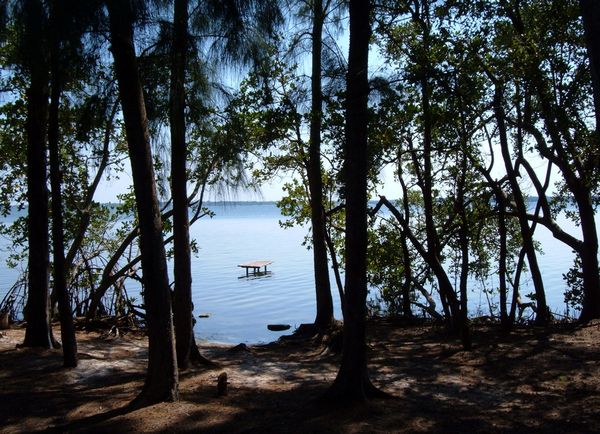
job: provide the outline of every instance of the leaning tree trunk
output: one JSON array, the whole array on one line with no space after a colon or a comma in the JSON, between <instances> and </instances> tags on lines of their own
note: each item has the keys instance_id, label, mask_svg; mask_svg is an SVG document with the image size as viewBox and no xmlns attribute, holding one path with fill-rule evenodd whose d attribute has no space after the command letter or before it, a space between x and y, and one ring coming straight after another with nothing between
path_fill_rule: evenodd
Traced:
<instances>
[{"instance_id":1,"label":"leaning tree trunk","mask_svg":"<svg viewBox=\"0 0 600 434\"><path fill-rule=\"evenodd\" d=\"M48 194L46 182L46 144L48 97L48 80L47 61L44 45L43 31L44 25L44 13L42 3L37 0L28 0L25 4L25 44L29 51L28 56L32 60L29 64L30 80L26 95L27 101L27 119L26 123L27 145L28 224L29 253L28 270L28 295L25 316L27 323L23 346L32 346L52 348L54 343L50 323L49 294L49 250L48 217Z\"/></svg>"},{"instance_id":2,"label":"leaning tree trunk","mask_svg":"<svg viewBox=\"0 0 600 434\"><path fill-rule=\"evenodd\" d=\"M330 284L327 254L325 217L323 206L323 191L321 167L321 134L323 97L322 96L321 62L322 52L322 36L324 16L322 0L314 0L313 5L312 54L311 103L310 142L308 168L308 176L310 195L314 270L316 293L316 314L315 325L319 330L327 329L333 321L333 304Z\"/></svg>"},{"instance_id":3,"label":"leaning tree trunk","mask_svg":"<svg viewBox=\"0 0 600 434\"><path fill-rule=\"evenodd\" d=\"M162 401L173 401L178 399L178 375L172 318L171 299L162 231L162 223L157 195L145 106L133 40L133 12L129 1L117 0L107 0L110 22L110 34L113 57L125 124L125 131L128 144L140 232L140 246L143 277L144 295L149 342L148 367L144 387L141 393L134 402L135 405L147 405Z\"/></svg>"},{"instance_id":4,"label":"leaning tree trunk","mask_svg":"<svg viewBox=\"0 0 600 434\"><path fill-rule=\"evenodd\" d=\"M441 263L440 244L434 220L433 171L432 162L434 121L431 104L432 89L427 71L430 67L430 61L426 58L426 63L422 65L421 90L421 105L423 120L423 170L419 182L422 192L425 217L425 227L428 256L427 261L435 272L438 283L441 301L444 306L444 310L450 312L449 319L450 325L456 332L460 333L462 329L462 322L459 303L451 283ZM419 20L422 30L423 45L426 52L429 48L430 30L423 20Z\"/></svg>"},{"instance_id":5,"label":"leaning tree trunk","mask_svg":"<svg viewBox=\"0 0 600 434\"><path fill-rule=\"evenodd\" d=\"M59 137L59 111L62 88L62 82L61 65L59 57L60 47L60 39L58 33L63 11L55 0L52 4L51 25L51 96L48 120L48 143L50 162L50 173L52 201L52 232L53 254L53 272L54 292L57 296L61 328L61 335L63 354L63 363L65 367L76 367L78 363L77 356L77 343L66 279L66 266L64 250L63 219L63 210L61 193L62 177L60 166Z\"/></svg>"},{"instance_id":6,"label":"leaning tree trunk","mask_svg":"<svg viewBox=\"0 0 600 434\"><path fill-rule=\"evenodd\" d=\"M368 57L370 32L369 15L371 2L362 0L350 0L350 44L347 83L346 110L346 134L344 164L344 169L346 192L346 229L345 252L346 261L343 339L343 350L341 366L333 384L325 395L336 402L361 401L380 393L372 384L368 375L366 349L367 244L367 134L368 114L367 110L368 88Z\"/></svg>"},{"instance_id":7,"label":"leaning tree trunk","mask_svg":"<svg viewBox=\"0 0 600 434\"><path fill-rule=\"evenodd\" d=\"M186 164L187 157L185 111L185 91L184 87L188 24L188 0L175 0L174 31L171 59L170 120L171 144L171 191L173 204L174 266L174 321L176 340L176 350L179 369L187 369L191 361L209 363L200 353L197 347L194 334L191 265L191 255L189 229Z\"/></svg>"}]
</instances>

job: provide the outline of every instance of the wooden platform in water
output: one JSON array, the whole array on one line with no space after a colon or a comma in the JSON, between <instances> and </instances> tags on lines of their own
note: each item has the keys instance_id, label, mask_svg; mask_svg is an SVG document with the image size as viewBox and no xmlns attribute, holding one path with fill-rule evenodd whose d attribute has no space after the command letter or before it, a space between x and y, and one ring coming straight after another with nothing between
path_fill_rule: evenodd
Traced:
<instances>
[{"instance_id":1,"label":"wooden platform in water","mask_svg":"<svg viewBox=\"0 0 600 434\"><path fill-rule=\"evenodd\" d=\"M248 277L249 273L250 268L251 269L253 270L253 274L255 274L259 273L261 268L264 268L264 273L267 273L267 266L272 264L273 262L274 261L270 261L266 260L268 261L255 261L243 263L238 265L238 267L245 268L246 270L246 274Z\"/></svg>"}]
</instances>

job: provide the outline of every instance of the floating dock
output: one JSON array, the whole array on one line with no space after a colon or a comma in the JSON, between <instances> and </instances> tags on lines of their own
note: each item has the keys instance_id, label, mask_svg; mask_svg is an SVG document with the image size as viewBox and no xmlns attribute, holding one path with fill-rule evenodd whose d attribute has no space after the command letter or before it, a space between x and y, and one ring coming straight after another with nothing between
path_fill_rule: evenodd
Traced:
<instances>
[{"instance_id":1,"label":"floating dock","mask_svg":"<svg viewBox=\"0 0 600 434\"><path fill-rule=\"evenodd\" d=\"M264 269L264 273L267 273L267 266L272 264L273 262L274 261L270 261L266 260L267 261L255 261L243 263L238 265L238 267L243 268L245 268L246 272L246 276L249 276L250 270L250 269L254 270L251 272L254 274L260 273L260 269L262 268Z\"/></svg>"}]
</instances>

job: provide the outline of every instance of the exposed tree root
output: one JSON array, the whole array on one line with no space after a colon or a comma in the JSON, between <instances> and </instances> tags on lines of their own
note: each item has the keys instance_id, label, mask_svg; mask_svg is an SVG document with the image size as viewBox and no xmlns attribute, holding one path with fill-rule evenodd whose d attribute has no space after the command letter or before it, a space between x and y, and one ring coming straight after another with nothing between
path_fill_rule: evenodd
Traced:
<instances>
[{"instance_id":1,"label":"exposed tree root","mask_svg":"<svg viewBox=\"0 0 600 434\"><path fill-rule=\"evenodd\" d=\"M397 399L394 396L374 386L366 374L360 379L350 379L340 380L338 376L330 388L314 400L317 405L322 405L334 410L340 408L344 408L348 405L355 404L366 404L368 401L378 399Z\"/></svg>"},{"instance_id":2,"label":"exposed tree root","mask_svg":"<svg viewBox=\"0 0 600 434\"><path fill-rule=\"evenodd\" d=\"M203 356L200 352L198 347L195 343L191 348L190 361L193 365L197 366L201 366L209 368L215 368L219 367L219 365Z\"/></svg>"}]
</instances>

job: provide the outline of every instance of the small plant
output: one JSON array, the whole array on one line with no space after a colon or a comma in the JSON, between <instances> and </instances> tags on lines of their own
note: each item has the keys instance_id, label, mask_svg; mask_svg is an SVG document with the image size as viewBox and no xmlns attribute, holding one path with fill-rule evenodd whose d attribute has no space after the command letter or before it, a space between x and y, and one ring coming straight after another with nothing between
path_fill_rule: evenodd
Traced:
<instances>
[{"instance_id":1,"label":"small plant","mask_svg":"<svg viewBox=\"0 0 600 434\"><path fill-rule=\"evenodd\" d=\"M567 305L577 310L581 310L583 299L583 278L582 265L580 256L576 254L572 266L566 274L563 274L563 278L567 285L567 289L564 295L564 300Z\"/></svg>"}]
</instances>

